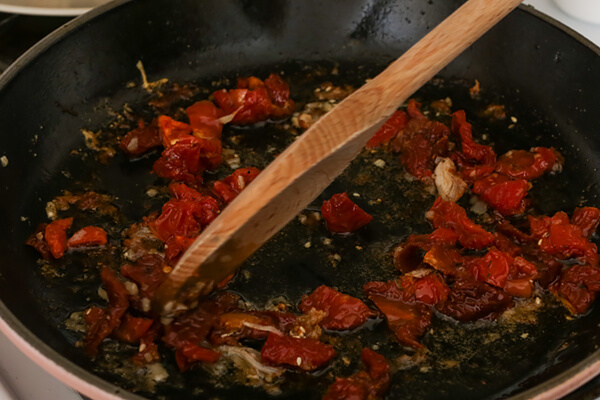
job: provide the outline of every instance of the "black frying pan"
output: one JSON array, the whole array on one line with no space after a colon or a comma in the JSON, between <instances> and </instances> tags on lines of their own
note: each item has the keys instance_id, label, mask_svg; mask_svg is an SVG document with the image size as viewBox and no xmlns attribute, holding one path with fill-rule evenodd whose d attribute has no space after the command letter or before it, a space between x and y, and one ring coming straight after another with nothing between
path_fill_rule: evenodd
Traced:
<instances>
[{"instance_id":1,"label":"black frying pan","mask_svg":"<svg viewBox=\"0 0 600 400\"><path fill-rule=\"evenodd\" d=\"M57 268L64 278L50 278L40 272L36 254L22 244L38 222L45 221L44 203L68 188L91 188L116 194L120 208L130 222L149 212L142 205L144 188L157 182L148 172L152 159L132 164L119 155L106 166L98 166L93 157L72 156L72 149L84 149L80 128L99 129L113 118L110 113L127 103L140 106L148 100L143 90L126 89L126 82L140 80L134 64L141 59L152 78L167 77L173 81L208 85L212 79L285 70L299 99L308 99L305 64L329 69L339 64L340 76L330 78L357 84L378 72L456 8L462 1L275 1L121 0L65 25L20 59L0 79L0 153L9 159L8 167L0 169L0 225L4 233L0 246L0 327L46 368L90 396L133 399L139 397L120 388L159 398L265 398L264 391L242 387L222 389L198 370L179 375L173 367L172 356L165 354L171 380L149 391L101 362L88 360L74 344L82 337L64 328L63 321L72 312L97 301L97 271L82 258L74 257ZM416 95L429 99L451 96L458 107L465 108L477 128L489 131L500 151L538 144L560 148L567 161L562 175L536 182L534 195L539 212L570 211L584 201L597 206L600 159L600 141L594 137L598 126L597 107L600 96L600 59L598 49L526 7L517 10L441 73L445 84L428 86ZM413 368L395 373L390 398L527 398L537 395L557 396L591 378L600 363L597 308L574 322L565 320L562 308L551 308L536 324L507 333L493 326L451 327L441 321L433 327L444 334L430 335L425 342L432 352L431 367L449 358L467 357L459 368L421 370ZM258 304L283 291L291 302L323 282L358 296L366 279L385 279L393 274L385 251L408 234L428 230L422 216L433 198L405 202L416 188L403 182L384 185L356 178L377 173L356 162L322 197L341 190L388 196L398 201L387 210L365 207L379 222L348 240L335 240L346 263L343 275L324 266L325 252L317 246L309 255L297 245L323 236L293 223L265 247L245 266L251 273L246 282L238 278L233 287ZM292 377L281 399L318 398L332 378ZM501 102L520 121L508 137L506 126L490 125L476 116L479 109L487 102ZM269 161L264 151L269 131L244 130L242 146L257 155L253 162L258 166ZM385 326L378 326L361 333L362 343L387 343ZM471 101L465 89L477 78L484 87L483 100ZM406 352L391 343L381 349L390 358ZM375 252L357 253L356 244L371 242ZM501 339L483 347L485 335L499 333ZM394 166L385 174L402 171ZM530 340L518 340L526 332Z\"/></svg>"}]
</instances>

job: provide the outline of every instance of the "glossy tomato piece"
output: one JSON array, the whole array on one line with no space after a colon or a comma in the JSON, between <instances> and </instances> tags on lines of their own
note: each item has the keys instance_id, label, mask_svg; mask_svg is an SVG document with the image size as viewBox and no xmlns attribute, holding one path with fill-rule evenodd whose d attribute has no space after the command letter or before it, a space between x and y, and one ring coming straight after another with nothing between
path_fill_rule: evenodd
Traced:
<instances>
[{"instance_id":1,"label":"glossy tomato piece","mask_svg":"<svg viewBox=\"0 0 600 400\"><path fill-rule=\"evenodd\" d=\"M455 203L446 201L438 197L429 211L427 216L432 222L435 228L444 228L453 230L458 236L458 240L463 247L470 249L481 249L487 247L492 244L494 239L492 234L488 232L468 218L465 210Z\"/></svg>"},{"instance_id":2,"label":"glossy tomato piece","mask_svg":"<svg viewBox=\"0 0 600 400\"><path fill-rule=\"evenodd\" d=\"M323 202L321 212L329 230L335 233L351 233L367 225L373 218L373 217L360 208L360 207L350 200L345 192L333 195L331 199Z\"/></svg>"},{"instance_id":3,"label":"glossy tomato piece","mask_svg":"<svg viewBox=\"0 0 600 400\"><path fill-rule=\"evenodd\" d=\"M47 261L51 260L53 256L50 250L50 247L45 239L45 234L46 228L48 224L43 223L38 225L34 233L27 239L26 244L32 247L38 251L43 258Z\"/></svg>"},{"instance_id":4,"label":"glossy tomato piece","mask_svg":"<svg viewBox=\"0 0 600 400\"><path fill-rule=\"evenodd\" d=\"M394 265L400 272L405 273L412 271L420 266L423 261L423 252L428 251L435 247L447 248L455 246L458 240L458 235L452 230L443 228L439 228L430 234L420 235L412 235L404 242L397 247L394 252Z\"/></svg>"},{"instance_id":5,"label":"glossy tomato piece","mask_svg":"<svg viewBox=\"0 0 600 400\"><path fill-rule=\"evenodd\" d=\"M249 184L257 177L261 170L253 167L248 168L240 168L227 177L214 183L213 188L215 192L225 203L229 203L235 199L246 187Z\"/></svg>"},{"instance_id":6,"label":"glossy tomato piece","mask_svg":"<svg viewBox=\"0 0 600 400\"><path fill-rule=\"evenodd\" d=\"M231 124L244 125L253 124L267 120L271 116L272 104L266 89L262 87L253 90L243 89L235 89L228 91L224 89L213 93L214 98L218 106L227 112L227 114L236 113L231 122Z\"/></svg>"},{"instance_id":7,"label":"glossy tomato piece","mask_svg":"<svg viewBox=\"0 0 600 400\"><path fill-rule=\"evenodd\" d=\"M375 148L379 146L387 144L398 134L400 130L404 128L409 119L408 114L403 111L395 111L389 119L378 130L371 139L367 143L365 148L369 149Z\"/></svg>"},{"instance_id":8,"label":"glossy tomato piece","mask_svg":"<svg viewBox=\"0 0 600 400\"><path fill-rule=\"evenodd\" d=\"M67 236L66 232L71 226L74 218L67 218L54 221L47 225L45 229L44 237L47 243L53 258L58 259L62 257L67 249Z\"/></svg>"},{"instance_id":9,"label":"glossy tomato piece","mask_svg":"<svg viewBox=\"0 0 600 400\"><path fill-rule=\"evenodd\" d=\"M200 159L202 149L201 148L199 139L190 136L183 139L178 140L177 143L171 146L162 152L161 157L153 164L153 170L158 176L178 181L186 182L194 184L202 181L201 173L206 169Z\"/></svg>"},{"instance_id":10,"label":"glossy tomato piece","mask_svg":"<svg viewBox=\"0 0 600 400\"><path fill-rule=\"evenodd\" d=\"M99 227L88 226L81 229L75 233L68 239L67 244L69 248L83 247L96 246L104 246L107 242L107 235L105 230Z\"/></svg>"},{"instance_id":11,"label":"glossy tomato piece","mask_svg":"<svg viewBox=\"0 0 600 400\"><path fill-rule=\"evenodd\" d=\"M87 332L84 341L86 352L92 356L97 354L99 345L107 337L121 324L121 320L126 311L129 306L129 302L128 298L129 294L123 283L119 279L114 271L107 267L103 267L101 271L101 276L104 288L108 294L109 304L101 313L95 313L99 317L88 326Z\"/></svg>"},{"instance_id":12,"label":"glossy tomato piece","mask_svg":"<svg viewBox=\"0 0 600 400\"><path fill-rule=\"evenodd\" d=\"M147 332L153 324L153 319L133 317L131 314L127 313L123 317L120 326L111 334L118 340L129 343L137 343Z\"/></svg>"},{"instance_id":13,"label":"glossy tomato piece","mask_svg":"<svg viewBox=\"0 0 600 400\"><path fill-rule=\"evenodd\" d=\"M264 84L270 98L275 105L282 107L286 105L290 99L290 89L288 84L282 79L280 75L272 73L266 80L265 78Z\"/></svg>"},{"instance_id":14,"label":"glossy tomato piece","mask_svg":"<svg viewBox=\"0 0 600 400\"><path fill-rule=\"evenodd\" d=\"M466 260L457 249L438 246L434 246L423 256L423 263L424 263L432 267L436 270L441 272L445 275L452 276L463 276L466 272L459 266Z\"/></svg>"},{"instance_id":15,"label":"glossy tomato piece","mask_svg":"<svg viewBox=\"0 0 600 400\"><path fill-rule=\"evenodd\" d=\"M165 115L158 116L158 123L159 131L161 135L163 145L166 149L174 145L181 139L185 138L189 138L192 132L192 127L185 123L177 121Z\"/></svg>"},{"instance_id":16,"label":"glossy tomato piece","mask_svg":"<svg viewBox=\"0 0 600 400\"><path fill-rule=\"evenodd\" d=\"M218 139L221 137L223 126L219 119L225 115L224 111L220 109L211 101L204 100L195 103L186 109L190 124L191 127L197 135L206 138L213 138Z\"/></svg>"},{"instance_id":17,"label":"glossy tomato piece","mask_svg":"<svg viewBox=\"0 0 600 400\"><path fill-rule=\"evenodd\" d=\"M327 313L327 316L322 320L320 324L323 328L333 330L345 330L357 328L365 323L367 319L375 315L361 300L342 293L325 285L321 285L313 292L309 295L303 297L299 307L303 313L308 313L313 308Z\"/></svg>"},{"instance_id":18,"label":"glossy tomato piece","mask_svg":"<svg viewBox=\"0 0 600 400\"><path fill-rule=\"evenodd\" d=\"M138 295L139 299L144 298L151 299L158 288L166 278L167 274L164 269L166 265L164 260L161 256L154 254L150 254L142 257L132 264L126 264L122 266L120 271L122 276L132 281L137 284L139 293Z\"/></svg>"},{"instance_id":19,"label":"glossy tomato piece","mask_svg":"<svg viewBox=\"0 0 600 400\"><path fill-rule=\"evenodd\" d=\"M364 348L361 355L361 359L365 368L361 371L348 378L336 378L336 380L329 388L322 400L373 400L382 398L389 390L390 378L389 365L386 359L381 355L367 348Z\"/></svg>"},{"instance_id":20,"label":"glossy tomato piece","mask_svg":"<svg viewBox=\"0 0 600 400\"><path fill-rule=\"evenodd\" d=\"M535 147L531 151L519 150L512 150L499 157L496 166L496 171L513 179L519 179L530 180L538 178L544 174L547 173L560 166L562 158L558 152L554 148Z\"/></svg>"},{"instance_id":21,"label":"glossy tomato piece","mask_svg":"<svg viewBox=\"0 0 600 400\"><path fill-rule=\"evenodd\" d=\"M595 207L582 207L575 209L571 218L571 223L581 228L584 237L588 239L595 233L597 228L600 221L600 210Z\"/></svg>"},{"instance_id":22,"label":"glossy tomato piece","mask_svg":"<svg viewBox=\"0 0 600 400\"><path fill-rule=\"evenodd\" d=\"M140 119L137 128L134 129L126 134L121 141L119 146L122 151L131 156L138 156L143 154L152 149L161 145L162 141L158 126L158 120L154 119L150 125L145 125L144 121Z\"/></svg>"},{"instance_id":23,"label":"glossy tomato piece","mask_svg":"<svg viewBox=\"0 0 600 400\"><path fill-rule=\"evenodd\" d=\"M418 341L425 333L431 324L432 310L428 305L414 301L414 286L408 287L400 287L394 282L370 282L363 287L364 291L367 296L375 305L385 317L389 327L391 329L399 343L405 346L416 348L421 348L424 346Z\"/></svg>"},{"instance_id":24,"label":"glossy tomato piece","mask_svg":"<svg viewBox=\"0 0 600 400\"><path fill-rule=\"evenodd\" d=\"M262 362L268 365L283 366L293 369L298 369L306 371L313 371L322 367L328 363L336 354L333 347L317 340L305 338L298 338L270 333L261 351L261 358Z\"/></svg>"},{"instance_id":25,"label":"glossy tomato piece","mask_svg":"<svg viewBox=\"0 0 600 400\"><path fill-rule=\"evenodd\" d=\"M597 266L585 265L573 265L564 271L561 275L559 280L550 286L550 290L558 297L569 311L574 314L581 314L588 310L595 298L598 291L600 291L600 270Z\"/></svg>"},{"instance_id":26,"label":"glossy tomato piece","mask_svg":"<svg viewBox=\"0 0 600 400\"><path fill-rule=\"evenodd\" d=\"M481 319L496 319L500 314L513 305L513 301L511 296L496 288L485 283L473 280L461 279L457 279L452 287L446 302L437 306L438 311L455 319L461 322L472 322Z\"/></svg>"},{"instance_id":27,"label":"glossy tomato piece","mask_svg":"<svg viewBox=\"0 0 600 400\"><path fill-rule=\"evenodd\" d=\"M495 249L490 249L487 254L479 259L471 268L472 273L475 279L479 281L485 282L497 287L503 288L505 284L510 271L510 268L513 262L513 257L506 253Z\"/></svg>"},{"instance_id":28,"label":"glossy tomato piece","mask_svg":"<svg viewBox=\"0 0 600 400\"><path fill-rule=\"evenodd\" d=\"M527 192L532 186L525 180L511 180L502 175L492 174L484 178L475 182L472 189L473 193L479 194L482 199L489 205L501 214L505 216L520 214L524 212L527 206L527 202L525 199Z\"/></svg>"},{"instance_id":29,"label":"glossy tomato piece","mask_svg":"<svg viewBox=\"0 0 600 400\"><path fill-rule=\"evenodd\" d=\"M436 273L431 273L415 281L414 286L415 296L416 300L429 305L434 305L445 302L449 294L450 290L444 280Z\"/></svg>"},{"instance_id":30,"label":"glossy tomato piece","mask_svg":"<svg viewBox=\"0 0 600 400\"><path fill-rule=\"evenodd\" d=\"M496 161L496 154L490 146L481 145L474 142L472 135L472 128L471 124L467 122L465 110L459 110L452 114L452 132L461 139L462 149L463 154L468 158L484 165L494 165Z\"/></svg>"},{"instance_id":31,"label":"glossy tomato piece","mask_svg":"<svg viewBox=\"0 0 600 400\"><path fill-rule=\"evenodd\" d=\"M171 236L165 243L165 259L169 264L174 265L181 255L192 245L196 238L191 238L180 236Z\"/></svg>"}]
</instances>

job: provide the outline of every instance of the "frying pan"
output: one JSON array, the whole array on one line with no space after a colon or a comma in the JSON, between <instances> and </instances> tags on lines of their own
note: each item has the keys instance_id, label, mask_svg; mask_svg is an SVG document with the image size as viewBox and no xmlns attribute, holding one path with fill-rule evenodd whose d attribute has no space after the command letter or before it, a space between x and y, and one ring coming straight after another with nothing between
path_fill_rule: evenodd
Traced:
<instances>
[{"instance_id":1,"label":"frying pan","mask_svg":"<svg viewBox=\"0 0 600 400\"><path fill-rule=\"evenodd\" d=\"M93 154L85 149L81 129L101 130L125 104L142 106L149 98L141 89L129 89L126 83L139 80L135 62L142 60L151 79L166 77L175 82L194 82L205 86L224 77L285 71L296 97L308 99L307 74L316 79L320 70L338 67L340 73L330 78L358 84L376 73L460 5L461 0L345 1L195 0L118 0L61 27L21 58L0 79L0 156L6 156L9 164L0 170L0 224L3 233L0 248L0 328L31 357L57 377L90 397L119 399L160 398L265 398L263 391L236 385L224 387L201 370L179 375L169 352L164 354L169 381L154 388L139 387L117 358L129 350L118 347L107 352L115 358L90 361L75 344L82 336L64 328L64 320L72 313L100 300L96 293L99 283L97 269L77 253L49 273L37 263L38 255L23 244L38 222L45 222L44 204L67 188L111 193L128 222L137 221L161 202L148 200L142 193L158 179L149 173L152 157L132 163L119 154L106 165L95 162ZM527 148L535 144L558 147L567 160L561 175L536 180L533 196L538 212L570 211L581 203L597 206L600 159L596 108L600 91L600 60L598 48L551 20L526 7L519 8L439 74L445 79L418 92L422 98L452 97L456 107L465 108L476 128L493 136L499 153L512 148ZM533 324L498 328L499 324L457 325L439 320L424 342L431 351L428 364L395 372L390 398L463 399L478 398L557 398L594 377L600 367L598 328L600 317L597 307L581 318L568 320L563 309L550 306ZM359 297L364 281L393 277L388 250L409 234L427 232L423 217L433 198L411 196L422 191L417 185L393 178L403 172L391 159L386 173L365 169L368 163L355 162L310 208L332 193L346 190L366 197L379 195L394 199L385 209L358 202L380 222L348 238L333 238L344 261L343 270L326 266L327 250L315 245L309 253L298 244L324 236L294 222L248 261L243 279L237 279L231 287L258 305L281 293L292 303L321 283L338 286L340 290ZM235 131L244 138L240 154L251 154L257 167L265 164L267 139L274 137L280 147L286 144L273 127ZM326 369L321 377L292 377L280 399L318 398L332 378ZM390 342L382 323L359 332L359 345L381 343L381 352L396 359L406 352ZM513 128L487 121L477 111L491 102L505 104L509 114L519 119ZM471 100L466 89L477 78L483 85L482 101ZM451 368L438 368L450 359L462 361ZM121 262L117 253L103 261L116 265ZM334 372L349 376L356 364ZM362 252L355 247L368 242L374 244Z\"/></svg>"}]
</instances>

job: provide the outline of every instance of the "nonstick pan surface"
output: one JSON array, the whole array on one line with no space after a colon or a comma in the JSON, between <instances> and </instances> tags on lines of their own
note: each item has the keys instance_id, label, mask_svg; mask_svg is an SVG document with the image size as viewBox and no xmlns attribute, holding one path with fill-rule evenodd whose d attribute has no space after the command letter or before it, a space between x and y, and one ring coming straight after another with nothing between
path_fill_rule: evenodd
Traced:
<instances>
[{"instance_id":1,"label":"nonstick pan surface","mask_svg":"<svg viewBox=\"0 0 600 400\"><path fill-rule=\"evenodd\" d=\"M192 82L208 87L213 80L284 70L297 97L306 100L312 83L327 79L358 85L398 56L460 5L462 1L240 1L147 0L119 1L65 25L15 63L0 79L0 153L10 161L0 172L0 224L3 234L0 249L1 326L32 357L87 395L139 398L126 390L135 390L142 396L161 398L265 398L264 392L239 386L222 389L199 371L181 375L174 370L172 359L165 355L172 381L150 390L98 360L90 361L75 344L81 337L63 327L67 316L97 300L98 276L82 257L59 267L57 279L42 273L35 253L23 244L38 223L46 221L45 203L67 189L91 189L116 195L121 212L132 222L145 215L143 191L158 180L149 173L151 158L133 164L119 154L107 164L99 164L84 145L81 129L97 130L106 127L125 103L142 107L149 98L143 90L127 88L127 83L140 81L134 64L141 59L152 79L167 77L174 82ZM598 207L600 142L596 137L600 86L600 57L597 49L582 39L577 39L524 6L513 13L442 72L443 82L427 86L416 95L426 99L451 97L456 107L465 109L476 127L493 136L498 152L537 145L557 147L567 159L562 174L535 182L536 210L547 214L584 204ZM518 325L510 332L491 326L451 326L440 322L425 343L433 353L427 366L397 371L389 398L425 399L528 397L541 393L553 397L594 376L592 369L600 358L597 352L598 309L577 320L565 320L564 309L552 308L533 325ZM393 173L403 174L401 167L390 167L384 174L357 161L322 196L345 190L367 196L387 196L397 201L387 209L364 206L379 222L352 237L335 243L345 263L343 272L326 267L326 250L316 245L309 254L300 244L319 240L322 235L293 222L243 267L250 272L245 280L237 279L232 288L259 305L280 293L296 304L300 296L322 283L333 285L350 294L357 296L364 281L391 277L391 264L385 251L411 233L424 233L428 228L422 217L434 198L424 196L416 200L420 188L401 179L382 185ZM256 167L270 161L265 151L269 137L276 128L236 131ZM319 398L327 384L312 377L292 379L281 399ZM479 109L490 102L504 104L518 122L512 130L477 117ZM385 343L386 329L372 328L361 333L361 344ZM482 101L471 100L466 89L477 78L483 85ZM404 350L386 343L380 351L399 358ZM456 368L438 368L445 360L460 358L467 361ZM373 250L360 252L355 246L373 242ZM336 66L338 76L318 75ZM276 144L281 147L288 143L280 137ZM317 209L321 197L308 209ZM485 338L498 337L492 344Z\"/></svg>"}]
</instances>

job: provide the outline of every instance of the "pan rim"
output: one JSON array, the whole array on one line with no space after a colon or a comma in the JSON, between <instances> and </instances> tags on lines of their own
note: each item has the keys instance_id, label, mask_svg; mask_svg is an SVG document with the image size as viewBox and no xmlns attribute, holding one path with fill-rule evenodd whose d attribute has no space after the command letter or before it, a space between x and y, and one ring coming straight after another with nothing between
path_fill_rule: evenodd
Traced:
<instances>
[{"instance_id":1,"label":"pan rim","mask_svg":"<svg viewBox=\"0 0 600 400\"><path fill-rule=\"evenodd\" d=\"M0 298L0 329L15 346L41 367L56 378L83 394L95 399L124 400L143 400L144 398L117 386L84 369L60 354L32 333L8 308ZM598 350L567 370L519 394L509 397L508 400L521 400L528 399L545 400L556 399L569 393L582 386L600 373L600 350ZM94 9L68 22L41 40L21 56L0 75L0 93L25 68L56 43L67 38L71 34L90 21L136 0L116 0ZM519 9L537 18L568 35L600 57L600 48L582 35L560 22L529 5L520 5Z\"/></svg>"}]
</instances>

